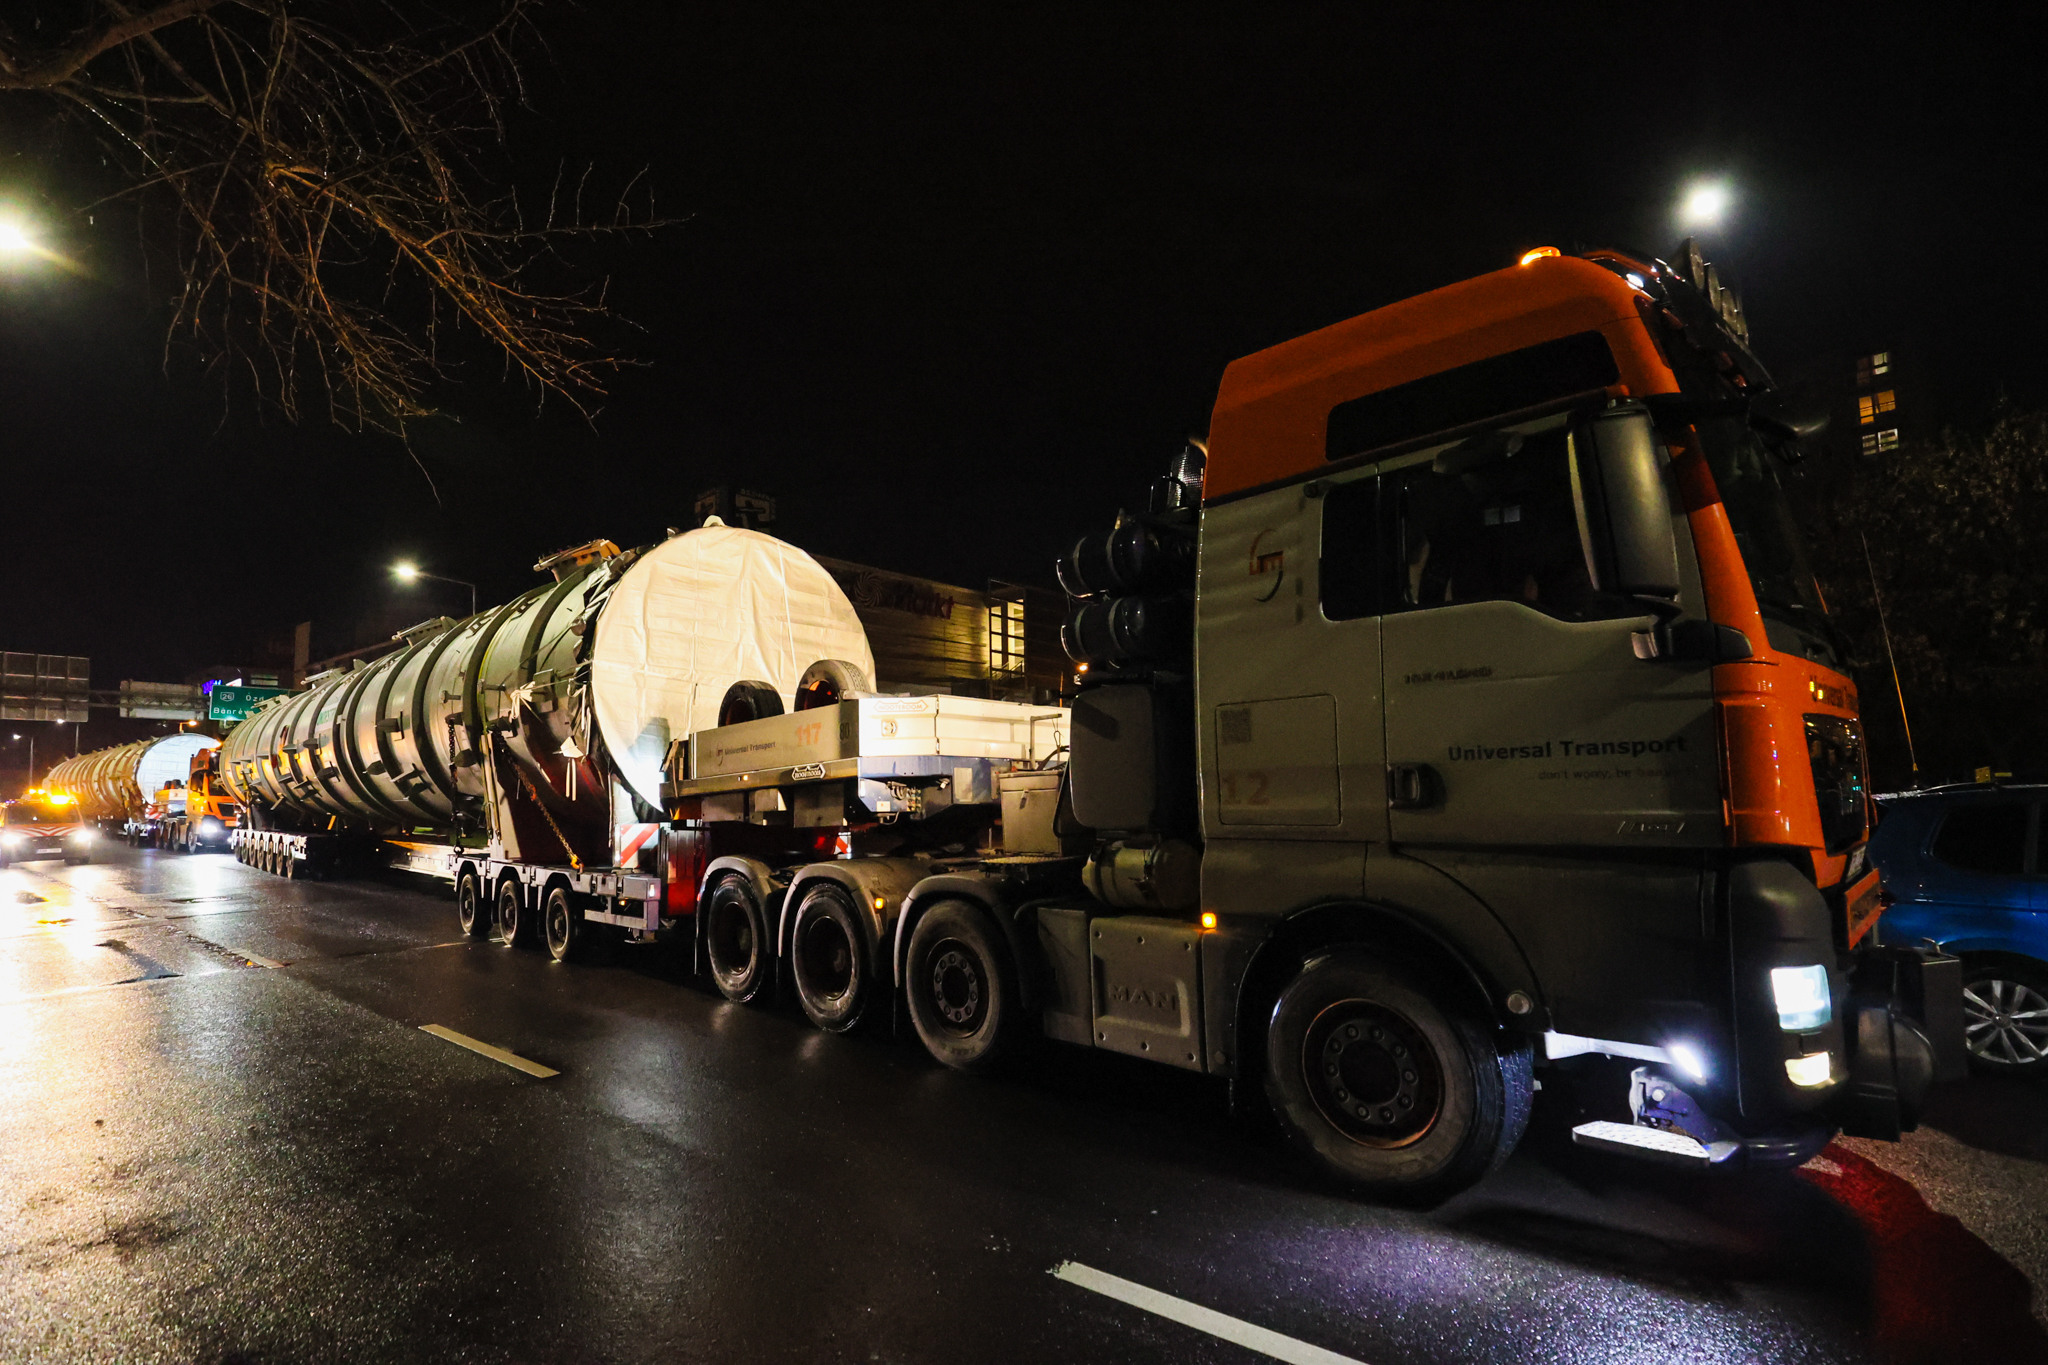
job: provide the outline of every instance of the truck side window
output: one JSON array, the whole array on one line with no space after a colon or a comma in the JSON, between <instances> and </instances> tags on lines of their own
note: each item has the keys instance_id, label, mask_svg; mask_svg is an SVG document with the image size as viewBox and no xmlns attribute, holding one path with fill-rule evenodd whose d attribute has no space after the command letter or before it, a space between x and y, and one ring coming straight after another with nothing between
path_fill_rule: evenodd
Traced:
<instances>
[{"instance_id":1,"label":"truck side window","mask_svg":"<svg viewBox=\"0 0 2048 1365\"><path fill-rule=\"evenodd\" d=\"M1933 842L1932 853L1938 861L1959 870L1999 875L2020 875L2024 870L2025 846L2029 811L2025 802L1959 806L1946 814Z\"/></svg>"},{"instance_id":2,"label":"truck side window","mask_svg":"<svg viewBox=\"0 0 2048 1365\"><path fill-rule=\"evenodd\" d=\"M1642 607L1597 591L1589 561L1588 528L1575 492L1568 434L1561 429L1524 437L1496 433L1441 452L1432 463L1401 470L1384 478L1393 499L1398 609L1423 609L1481 601L1515 601L1564 620L1583 620L1642 614Z\"/></svg>"},{"instance_id":3,"label":"truck side window","mask_svg":"<svg viewBox=\"0 0 2048 1365\"><path fill-rule=\"evenodd\" d=\"M1366 477L1333 487L1324 495L1320 568L1320 592L1323 614L1329 620L1347 620L1377 615L1380 609L1377 504L1378 479Z\"/></svg>"}]
</instances>

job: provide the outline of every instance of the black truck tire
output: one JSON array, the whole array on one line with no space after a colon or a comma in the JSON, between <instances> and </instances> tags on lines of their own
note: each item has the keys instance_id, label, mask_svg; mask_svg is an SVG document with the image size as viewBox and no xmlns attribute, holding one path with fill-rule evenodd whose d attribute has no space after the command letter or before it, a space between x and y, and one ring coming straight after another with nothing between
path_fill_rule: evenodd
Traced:
<instances>
[{"instance_id":1,"label":"black truck tire","mask_svg":"<svg viewBox=\"0 0 2048 1365\"><path fill-rule=\"evenodd\" d=\"M500 882L496 902L496 928L505 947L525 947L530 945L534 937L534 913L519 883L510 876Z\"/></svg>"},{"instance_id":2,"label":"black truck tire","mask_svg":"<svg viewBox=\"0 0 2048 1365\"><path fill-rule=\"evenodd\" d=\"M991 1069L1013 1050L1023 1024L1017 971L1004 936L983 910L967 901L949 898L930 907L916 923L907 949L904 980L910 1016L921 1041L934 1059L951 1068L975 1074Z\"/></svg>"},{"instance_id":3,"label":"black truck tire","mask_svg":"<svg viewBox=\"0 0 2048 1365\"><path fill-rule=\"evenodd\" d=\"M558 885L550 889L543 901L542 923L549 955L556 961L566 963L579 961L588 956L591 927L585 923L579 899L565 886Z\"/></svg>"},{"instance_id":4,"label":"black truck tire","mask_svg":"<svg viewBox=\"0 0 2048 1365\"><path fill-rule=\"evenodd\" d=\"M492 927L492 916L487 910L480 881L475 873L465 871L458 878L455 891L456 909L460 928L465 937L480 940L489 938Z\"/></svg>"},{"instance_id":5,"label":"black truck tire","mask_svg":"<svg viewBox=\"0 0 2048 1365\"><path fill-rule=\"evenodd\" d=\"M1273 1110L1290 1142L1327 1174L1362 1194L1397 1202L1434 1203L1472 1185L1506 1159L1525 1130L1533 1098L1532 1058L1527 1043L1499 1045L1493 1029L1450 1003L1447 992L1428 989L1428 977L1354 950L1310 959L1282 991L1273 1009L1267 1036L1265 1084Z\"/></svg>"},{"instance_id":6,"label":"black truck tire","mask_svg":"<svg viewBox=\"0 0 2048 1365\"><path fill-rule=\"evenodd\" d=\"M704 900L704 929L706 958L715 985L728 1000L747 1004L763 997L774 974L773 938L767 927L765 910L746 876L729 872L714 882Z\"/></svg>"},{"instance_id":7,"label":"black truck tire","mask_svg":"<svg viewBox=\"0 0 2048 1365\"><path fill-rule=\"evenodd\" d=\"M836 1034L857 1030L879 992L874 985L871 957L860 916L847 891L836 882L818 881L806 889L792 924L789 951L791 972L800 1005L817 1027Z\"/></svg>"}]
</instances>

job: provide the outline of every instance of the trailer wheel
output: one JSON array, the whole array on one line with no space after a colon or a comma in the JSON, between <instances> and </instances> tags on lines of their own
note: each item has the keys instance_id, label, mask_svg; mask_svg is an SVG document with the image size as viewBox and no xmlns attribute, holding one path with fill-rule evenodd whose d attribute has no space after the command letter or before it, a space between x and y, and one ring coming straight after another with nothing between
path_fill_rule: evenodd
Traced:
<instances>
[{"instance_id":1,"label":"trailer wheel","mask_svg":"<svg viewBox=\"0 0 2048 1365\"><path fill-rule=\"evenodd\" d=\"M473 871L463 871L458 878L455 893L459 925L464 936L473 939L488 939L492 928L492 917L486 910L486 905L479 879Z\"/></svg>"},{"instance_id":2,"label":"trailer wheel","mask_svg":"<svg viewBox=\"0 0 2048 1365\"><path fill-rule=\"evenodd\" d=\"M704 901L704 947L714 984L728 1000L746 1004L761 997L773 975L773 940L767 928L765 911L747 877L731 872L715 881Z\"/></svg>"},{"instance_id":3,"label":"trailer wheel","mask_svg":"<svg viewBox=\"0 0 2048 1365\"><path fill-rule=\"evenodd\" d=\"M963 900L945 900L931 907L917 922L908 946L904 979L910 1015L921 1041L934 1059L953 1069L976 1073L990 1069L1009 1051L1020 1028L1017 973L1002 935L982 910Z\"/></svg>"},{"instance_id":4,"label":"trailer wheel","mask_svg":"<svg viewBox=\"0 0 2048 1365\"><path fill-rule=\"evenodd\" d=\"M558 962L576 962L586 957L592 930L584 921L581 904L566 886L557 885L549 891L544 900L542 916L546 942L551 957Z\"/></svg>"},{"instance_id":5,"label":"trailer wheel","mask_svg":"<svg viewBox=\"0 0 2048 1365\"><path fill-rule=\"evenodd\" d=\"M819 881L807 890L797 910L791 931L790 960L798 1001L816 1026L831 1032L846 1033L858 1028L877 992L871 986L872 970L860 917L844 889L835 882Z\"/></svg>"},{"instance_id":6,"label":"trailer wheel","mask_svg":"<svg viewBox=\"0 0 2048 1365\"><path fill-rule=\"evenodd\" d=\"M510 876L500 883L496 901L496 926L505 947L528 947L534 937L533 914L518 882Z\"/></svg>"},{"instance_id":7,"label":"trailer wheel","mask_svg":"<svg viewBox=\"0 0 2048 1365\"><path fill-rule=\"evenodd\" d=\"M1266 1090L1289 1141L1330 1175L1364 1194L1407 1202L1436 1202L1478 1181L1507 1157L1526 1127L1533 1089L1527 1043L1505 1049L1495 1044L1491 1029L1421 986L1426 977L1359 954L1341 953L1311 959L1282 992L1273 1010L1267 1039Z\"/></svg>"}]
</instances>

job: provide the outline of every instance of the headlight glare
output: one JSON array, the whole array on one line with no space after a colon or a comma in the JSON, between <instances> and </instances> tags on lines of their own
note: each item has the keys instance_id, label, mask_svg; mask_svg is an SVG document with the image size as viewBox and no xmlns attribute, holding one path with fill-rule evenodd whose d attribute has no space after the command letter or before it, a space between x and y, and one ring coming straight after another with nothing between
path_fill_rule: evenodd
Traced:
<instances>
[{"instance_id":1,"label":"headlight glare","mask_svg":"<svg viewBox=\"0 0 2048 1365\"><path fill-rule=\"evenodd\" d=\"M1832 1017L1830 992L1826 968L1818 964L1798 967L1778 967L1771 970L1772 991L1782 1030L1786 1032L1808 1032L1826 1025Z\"/></svg>"},{"instance_id":2,"label":"headlight glare","mask_svg":"<svg viewBox=\"0 0 2048 1365\"><path fill-rule=\"evenodd\" d=\"M1786 1060L1785 1066L1788 1077L1795 1085L1805 1088L1813 1088L1828 1084L1831 1079L1830 1053L1821 1052Z\"/></svg>"}]
</instances>

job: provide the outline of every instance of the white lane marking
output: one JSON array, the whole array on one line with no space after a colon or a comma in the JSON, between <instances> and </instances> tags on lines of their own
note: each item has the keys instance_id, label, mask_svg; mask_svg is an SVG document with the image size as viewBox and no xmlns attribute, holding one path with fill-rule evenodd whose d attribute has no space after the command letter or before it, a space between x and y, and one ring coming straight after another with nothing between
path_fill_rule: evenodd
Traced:
<instances>
[{"instance_id":1,"label":"white lane marking","mask_svg":"<svg viewBox=\"0 0 2048 1365\"><path fill-rule=\"evenodd\" d=\"M285 967L286 963L238 949L227 949L232 955L240 957L254 967L270 969L279 969Z\"/></svg>"},{"instance_id":2,"label":"white lane marking","mask_svg":"<svg viewBox=\"0 0 2048 1365\"><path fill-rule=\"evenodd\" d=\"M1073 1261L1065 1261L1049 1272L1057 1278L1293 1365L1361 1365L1356 1360L1243 1321L1202 1306Z\"/></svg>"},{"instance_id":3,"label":"white lane marking","mask_svg":"<svg viewBox=\"0 0 2048 1365\"><path fill-rule=\"evenodd\" d=\"M422 1026L422 1031L533 1076L543 1078L559 1075L558 1071L521 1057L508 1051L483 1042L437 1024Z\"/></svg>"}]
</instances>

